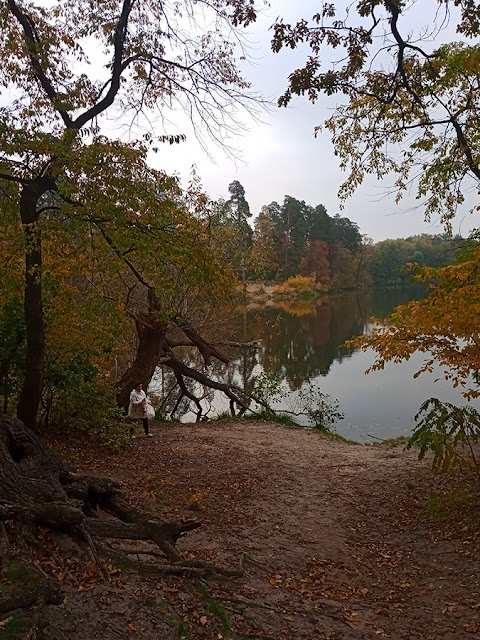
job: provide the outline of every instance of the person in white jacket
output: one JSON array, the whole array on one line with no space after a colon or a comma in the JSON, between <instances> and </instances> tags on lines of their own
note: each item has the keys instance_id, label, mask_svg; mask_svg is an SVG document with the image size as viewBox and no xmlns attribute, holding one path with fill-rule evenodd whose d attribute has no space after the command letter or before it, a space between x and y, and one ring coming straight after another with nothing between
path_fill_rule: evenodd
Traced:
<instances>
[{"instance_id":1,"label":"person in white jacket","mask_svg":"<svg viewBox=\"0 0 480 640\"><path fill-rule=\"evenodd\" d=\"M139 382L131 392L128 413L129 417L143 421L142 422L145 434L148 438L153 436L149 431L149 426L147 412L147 400L146 395L142 388L142 384Z\"/></svg>"}]
</instances>

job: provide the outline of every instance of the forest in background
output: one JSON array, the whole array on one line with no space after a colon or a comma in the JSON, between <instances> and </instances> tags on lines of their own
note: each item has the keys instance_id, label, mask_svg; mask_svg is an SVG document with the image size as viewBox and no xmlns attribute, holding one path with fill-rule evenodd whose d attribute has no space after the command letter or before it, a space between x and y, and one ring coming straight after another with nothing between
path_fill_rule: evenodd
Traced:
<instances>
[{"instance_id":1,"label":"forest in background","mask_svg":"<svg viewBox=\"0 0 480 640\"><path fill-rule=\"evenodd\" d=\"M388 239L375 243L363 234L356 223L338 214L330 216L322 204L312 206L287 194L281 204L275 201L262 207L258 215L250 222L253 217L243 186L236 180L228 186L230 198L213 203L212 225L222 234L222 246L229 263L240 280L271 280L282 282L299 275L313 279L317 289L325 291L373 286L404 286L412 276L406 265L415 264L422 266L440 267L452 264L466 243L466 239L446 233L434 235L424 234L409 236L402 239Z\"/></svg>"},{"instance_id":2,"label":"forest in background","mask_svg":"<svg viewBox=\"0 0 480 640\"><path fill-rule=\"evenodd\" d=\"M115 399L127 396L134 376L143 376L147 385L154 372L164 368L163 378L169 380L166 404L174 414L196 406L198 385L226 392L229 399L250 406L252 402L227 377L224 384L213 381L202 369L203 358L214 356L221 368L234 356L229 339L233 334L230 314L240 302L235 293L237 283L256 280L293 283L284 293L321 295L326 292L407 285L412 276L409 264L438 268L454 263L461 251L475 242L447 235L420 235L372 243L353 221L339 215L330 216L323 205L312 206L290 196L262 207L257 217L253 219L243 185L234 180L228 187L230 198L211 202L196 177L186 192L181 190L174 180L163 174L154 174L142 186L145 198L157 208L138 217L135 210L108 209L103 201L101 219L95 213L76 216L68 202L59 222L54 214L61 201L55 197L42 213L45 327L45 380L42 384L40 422L44 428L68 424L105 438L112 438L112 430L126 403L117 411ZM18 189L4 182L2 189L2 297L0 305L0 396L4 413L14 412L26 374L26 328L21 287L24 269L21 257L22 230L13 207ZM188 350L196 342L202 346L197 354ZM222 347L206 347L208 343L223 343ZM158 282L162 286L154 292L152 286Z\"/></svg>"}]
</instances>

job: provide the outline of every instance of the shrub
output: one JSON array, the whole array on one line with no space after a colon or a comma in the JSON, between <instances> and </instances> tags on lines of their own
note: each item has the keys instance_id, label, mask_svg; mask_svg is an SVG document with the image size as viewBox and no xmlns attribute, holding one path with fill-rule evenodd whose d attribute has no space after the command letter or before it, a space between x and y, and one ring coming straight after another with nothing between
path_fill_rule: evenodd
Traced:
<instances>
[{"instance_id":1,"label":"shrub","mask_svg":"<svg viewBox=\"0 0 480 640\"><path fill-rule=\"evenodd\" d=\"M50 364L47 371L47 388L43 403L44 409L44 423L47 428L54 424L56 429L66 432L80 431L88 433L92 437L110 445L120 445L127 441L129 434L129 428L121 420L124 411L117 406L114 388L107 382L99 379L97 368L85 359L77 358L67 363Z\"/></svg>"},{"instance_id":2,"label":"shrub","mask_svg":"<svg viewBox=\"0 0 480 640\"><path fill-rule=\"evenodd\" d=\"M299 399L303 410L303 414L307 416L312 427L319 429L329 431L336 422L344 418L344 414L339 411L339 402L328 394L323 393L317 385L310 383L302 386L298 393Z\"/></svg>"},{"instance_id":3,"label":"shrub","mask_svg":"<svg viewBox=\"0 0 480 640\"><path fill-rule=\"evenodd\" d=\"M415 418L417 426L407 445L407 449L413 446L419 447L419 458L422 459L428 451L433 453L432 469L437 472L446 472L460 465L467 466L473 469L480 479L480 462L475 449L480 440L480 413L472 407L458 407L449 403L443 403L436 398L430 398L422 404Z\"/></svg>"},{"instance_id":4,"label":"shrub","mask_svg":"<svg viewBox=\"0 0 480 640\"><path fill-rule=\"evenodd\" d=\"M264 371L258 376L251 397L262 402L262 416L271 419L274 415L278 420L279 414L284 416L287 420L286 424L291 424L291 416L296 417L305 416L308 420L310 426L326 431L330 431L331 427L339 420L343 419L344 414L339 411L339 401L322 392L318 386L311 382L304 383L295 395L291 390L287 388L282 379L272 372ZM289 408L278 412L271 405L281 399Z\"/></svg>"},{"instance_id":5,"label":"shrub","mask_svg":"<svg viewBox=\"0 0 480 640\"><path fill-rule=\"evenodd\" d=\"M318 288L315 279L311 277L297 275L291 277L285 282L276 288L277 293L286 294L294 294L298 295L307 294L314 294Z\"/></svg>"}]
</instances>

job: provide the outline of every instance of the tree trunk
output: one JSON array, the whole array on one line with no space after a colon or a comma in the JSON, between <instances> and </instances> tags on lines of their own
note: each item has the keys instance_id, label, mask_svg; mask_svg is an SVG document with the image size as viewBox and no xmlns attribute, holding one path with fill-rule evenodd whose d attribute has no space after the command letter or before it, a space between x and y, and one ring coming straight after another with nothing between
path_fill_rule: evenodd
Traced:
<instances>
[{"instance_id":1,"label":"tree trunk","mask_svg":"<svg viewBox=\"0 0 480 640\"><path fill-rule=\"evenodd\" d=\"M20 211L25 241L26 263L24 305L26 329L26 349L25 378L17 408L17 415L19 419L31 428L35 429L44 381L45 353L45 334L43 314L42 291L42 267L41 234L37 226L39 215L37 211L37 205L41 196L55 186L50 179L39 178L23 187L20 200Z\"/></svg>"},{"instance_id":2,"label":"tree trunk","mask_svg":"<svg viewBox=\"0 0 480 640\"><path fill-rule=\"evenodd\" d=\"M122 376L117 385L117 403L127 411L128 409L130 392L140 382L146 390L164 351L165 338L168 327L166 323L159 318L159 305L154 290L150 289L148 293L148 310L144 313L137 316L135 320L138 342L135 359Z\"/></svg>"}]
</instances>

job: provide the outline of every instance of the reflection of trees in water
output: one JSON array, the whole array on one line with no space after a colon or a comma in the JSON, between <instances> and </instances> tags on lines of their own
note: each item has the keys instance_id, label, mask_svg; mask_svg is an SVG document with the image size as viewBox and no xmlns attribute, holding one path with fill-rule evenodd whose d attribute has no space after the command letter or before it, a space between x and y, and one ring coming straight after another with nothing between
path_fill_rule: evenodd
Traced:
<instances>
[{"instance_id":1,"label":"reflection of trees in water","mask_svg":"<svg viewBox=\"0 0 480 640\"><path fill-rule=\"evenodd\" d=\"M340 346L350 337L364 333L371 312L372 302L370 293L359 295L347 295L328 297L307 303L296 303L290 307L285 301L276 308L267 308L261 311L246 312L244 325L248 330L242 339L248 340L261 339L263 343L263 349L258 355L259 364L265 369L285 378L292 389L299 388L304 380L308 380L320 375L327 375L333 362L340 362L354 351ZM235 364L239 363L236 357Z\"/></svg>"},{"instance_id":2,"label":"reflection of trees in water","mask_svg":"<svg viewBox=\"0 0 480 640\"><path fill-rule=\"evenodd\" d=\"M208 373L215 379L229 383L251 392L258 376L262 370L269 371L286 380L291 389L299 389L304 382L319 376L327 376L333 362L341 362L356 350L341 346L346 340L365 332L372 316L383 318L396 306L421 295L420 289L386 292L373 292L327 297L314 301L296 303L291 305L284 301L279 307L245 312L238 315L232 325L232 338L240 342L262 341L262 349L223 349L231 359L228 364L215 361ZM176 382L168 370L163 372L159 369L150 390L163 397ZM218 395L206 388L202 404L206 407L218 405ZM202 364L189 359L194 355L185 349L184 357L193 367ZM197 394L202 391L197 383L190 381L191 389ZM177 395L173 392L168 405L173 406ZM183 406L176 414L180 415L186 410Z\"/></svg>"},{"instance_id":3,"label":"reflection of trees in water","mask_svg":"<svg viewBox=\"0 0 480 640\"><path fill-rule=\"evenodd\" d=\"M377 291L372 297L371 315L382 320L393 311L393 308L407 303L415 299L419 300L425 297L429 293L424 284L418 284L400 288L393 288Z\"/></svg>"},{"instance_id":4,"label":"reflection of trees in water","mask_svg":"<svg viewBox=\"0 0 480 640\"><path fill-rule=\"evenodd\" d=\"M277 371L282 374L293 387L298 387L303 379L309 380L319 375L327 375L333 361L341 359L347 351L339 346L348 338L363 332L365 317L361 312L363 307L358 304L355 297L338 297L323 300L316 306L310 316L304 316L298 323L290 316L285 316L282 337L288 348L282 348L282 343L277 340L275 347L277 358Z\"/></svg>"}]
</instances>

